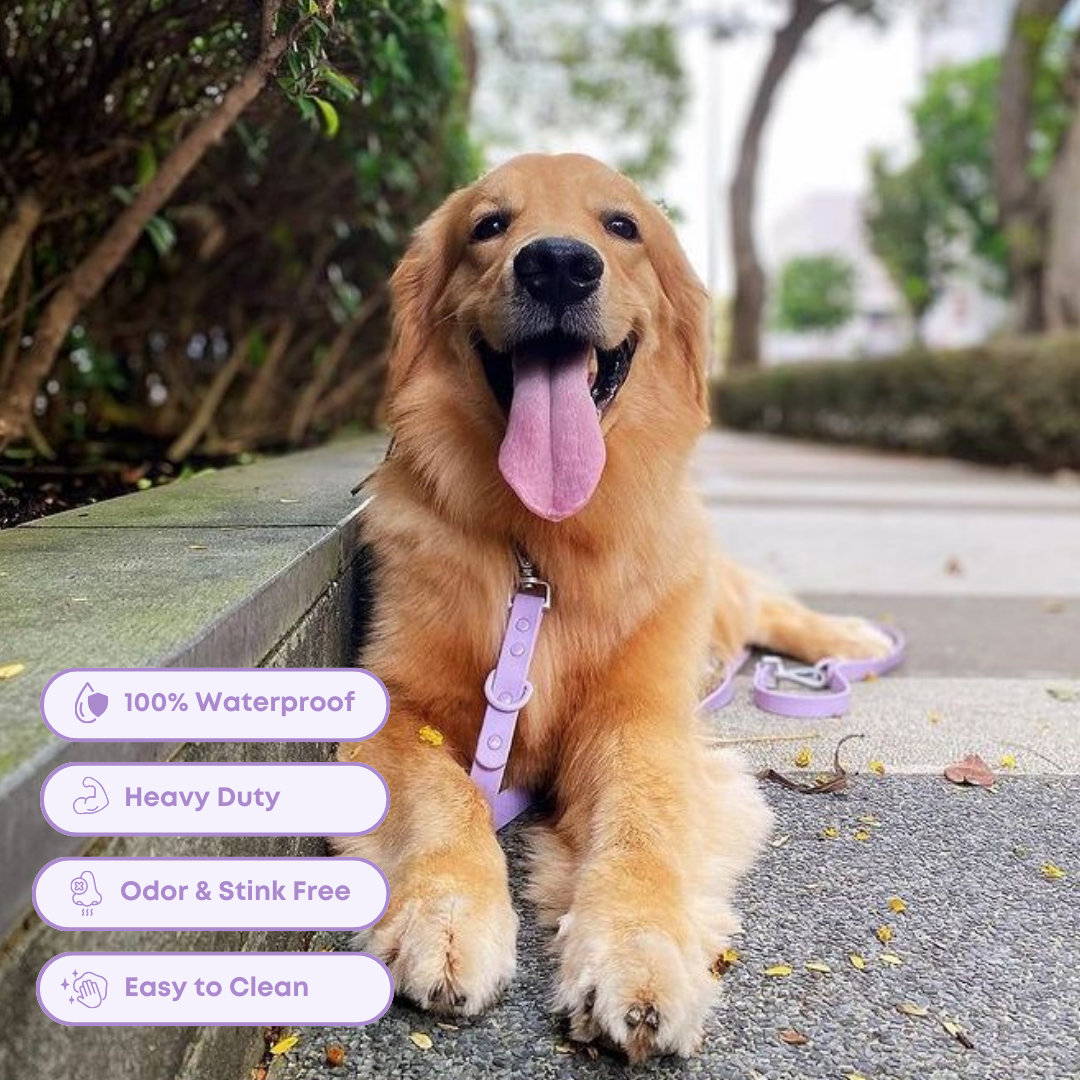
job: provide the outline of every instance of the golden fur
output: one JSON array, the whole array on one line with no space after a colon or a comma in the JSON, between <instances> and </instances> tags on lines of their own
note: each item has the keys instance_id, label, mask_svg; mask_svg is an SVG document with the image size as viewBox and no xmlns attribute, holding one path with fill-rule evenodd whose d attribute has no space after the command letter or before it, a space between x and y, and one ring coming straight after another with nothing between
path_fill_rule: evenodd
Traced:
<instances>
[{"instance_id":1,"label":"golden fur","mask_svg":"<svg viewBox=\"0 0 1080 1080\"><path fill-rule=\"evenodd\" d=\"M375 610L362 664L383 678L391 698L391 717L376 738L339 748L342 760L363 760L383 773L392 796L388 818L372 836L335 840L336 852L372 858L390 880L391 906L364 944L389 965L400 993L439 1013L476 1014L491 1003L514 975L517 918L510 903L506 866L486 803L467 774L484 709L482 685L498 651L515 576L514 543L522 545L553 588L554 604L543 627L531 672L535 693L519 720L507 781L550 791L555 813L535 836L530 892L554 935L560 965L554 1000L576 1039L609 1041L637 1060L653 1054L693 1052L716 987L708 968L739 926L729 899L769 830L770 812L738 756L708 750L694 712L710 647L728 657L749 642L811 661L826 655L880 655L886 643L867 623L818 615L714 553L706 513L687 480L688 459L707 418L705 347L706 297L663 214L627 180L589 157L529 155L515 159L449 199L420 229L392 281L396 319L389 374L388 417L396 440L393 454L372 480L364 527L375 554ZM612 345L633 330L640 342L628 380L602 420L608 460L598 490L583 511L556 524L531 515L502 479L495 463L506 422L477 359L472 337L501 341L513 283L512 256L527 240L547 235L578 237L602 252L604 331ZM490 243L467 243L475 221L494 207L513 211L510 230ZM633 245L606 232L601 217L612 209L633 212L643 240ZM444 734L440 748L418 738L424 724Z\"/></svg>"}]
</instances>

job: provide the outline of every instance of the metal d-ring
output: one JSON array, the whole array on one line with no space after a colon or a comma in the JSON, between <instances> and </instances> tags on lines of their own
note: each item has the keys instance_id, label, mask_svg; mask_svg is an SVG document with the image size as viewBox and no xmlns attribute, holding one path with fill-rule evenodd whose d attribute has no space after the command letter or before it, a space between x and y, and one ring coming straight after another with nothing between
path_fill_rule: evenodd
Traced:
<instances>
[{"instance_id":1,"label":"metal d-ring","mask_svg":"<svg viewBox=\"0 0 1080 1080\"><path fill-rule=\"evenodd\" d=\"M508 702L500 700L496 695L494 687L494 678L497 670L492 669L485 681L484 688L485 697L489 705L500 712L511 713L520 711L530 701L533 691L533 686L531 682L525 680L522 692L518 698Z\"/></svg>"}]
</instances>

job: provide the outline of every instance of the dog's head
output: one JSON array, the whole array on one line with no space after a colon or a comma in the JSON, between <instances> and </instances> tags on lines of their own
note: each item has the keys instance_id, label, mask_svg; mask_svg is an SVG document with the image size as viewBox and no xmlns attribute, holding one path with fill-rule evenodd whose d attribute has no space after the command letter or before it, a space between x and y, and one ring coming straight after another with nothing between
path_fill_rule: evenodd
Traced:
<instances>
[{"instance_id":1,"label":"dog's head","mask_svg":"<svg viewBox=\"0 0 1080 1080\"><path fill-rule=\"evenodd\" d=\"M451 197L423 224L394 276L395 330L389 369L388 411L399 442L453 431L458 437L451 451L488 450L488 460L531 513L555 522L578 512L589 502L601 481L607 458L620 444L682 457L707 418L705 360L706 297L664 216L629 180L589 157L528 155L514 159Z\"/></svg>"}]
</instances>

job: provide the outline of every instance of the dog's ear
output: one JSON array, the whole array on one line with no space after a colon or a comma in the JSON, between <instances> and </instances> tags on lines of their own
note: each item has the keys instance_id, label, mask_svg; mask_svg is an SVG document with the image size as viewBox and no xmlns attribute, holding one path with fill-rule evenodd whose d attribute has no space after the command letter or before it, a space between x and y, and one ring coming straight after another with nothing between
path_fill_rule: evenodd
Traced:
<instances>
[{"instance_id":1,"label":"dog's ear","mask_svg":"<svg viewBox=\"0 0 1080 1080\"><path fill-rule=\"evenodd\" d=\"M690 392L702 427L709 425L708 363L710 320L709 316L710 300L708 292L692 268L670 224L659 209L654 208L657 224L653 241L649 246L649 254L663 292L670 305L673 324L671 330L676 347L686 366Z\"/></svg>"},{"instance_id":2,"label":"dog's ear","mask_svg":"<svg viewBox=\"0 0 1080 1080\"><path fill-rule=\"evenodd\" d=\"M438 318L437 306L460 254L461 239L455 236L454 227L463 192L459 191L450 196L415 232L409 246L390 280L393 315L393 323L387 373L387 399L391 400L405 383L427 347Z\"/></svg>"}]
</instances>

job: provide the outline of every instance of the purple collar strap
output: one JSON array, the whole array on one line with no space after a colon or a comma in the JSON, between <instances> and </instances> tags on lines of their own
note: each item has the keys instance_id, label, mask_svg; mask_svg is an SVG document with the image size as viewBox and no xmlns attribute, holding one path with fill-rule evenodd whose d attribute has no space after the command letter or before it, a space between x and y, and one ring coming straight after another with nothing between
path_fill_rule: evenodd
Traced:
<instances>
[{"instance_id":1,"label":"purple collar strap","mask_svg":"<svg viewBox=\"0 0 1080 1080\"><path fill-rule=\"evenodd\" d=\"M534 688L527 678L545 612L551 608L551 585L537 576L530 562L518 552L519 577L516 591L510 600L508 621L498 659L484 684L486 708L470 774L492 807L497 831L530 807L533 798L527 790L502 788L519 713L530 700ZM851 706L851 683L888 673L902 661L906 645L904 637L897 629L879 627L894 643L887 656L876 660L846 661L828 657L815 665L791 665L775 655L762 658L753 670L753 703L766 712L794 718L817 718L843 715ZM700 702L699 711L714 711L728 705L734 697L736 676L751 655L746 649L726 669L723 681ZM800 687L799 691L782 688L784 684Z\"/></svg>"},{"instance_id":2,"label":"purple collar strap","mask_svg":"<svg viewBox=\"0 0 1080 1080\"><path fill-rule=\"evenodd\" d=\"M487 704L470 774L493 808L496 829L500 829L530 805L531 793L518 789L502 790L502 782L507 765L519 713L532 696L533 687L527 678L544 614L551 606L551 589L549 584L536 576L531 564L519 553L519 578L516 592L511 598L509 616L497 664L485 680L484 691Z\"/></svg>"}]
</instances>

